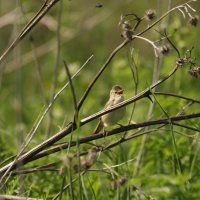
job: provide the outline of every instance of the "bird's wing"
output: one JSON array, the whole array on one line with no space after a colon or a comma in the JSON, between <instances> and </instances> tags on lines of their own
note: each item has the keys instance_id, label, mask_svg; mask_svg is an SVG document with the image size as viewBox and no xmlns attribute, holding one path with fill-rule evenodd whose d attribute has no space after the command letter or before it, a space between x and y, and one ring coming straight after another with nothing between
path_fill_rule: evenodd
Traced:
<instances>
[{"instance_id":1,"label":"bird's wing","mask_svg":"<svg viewBox=\"0 0 200 200\"><path fill-rule=\"evenodd\" d=\"M94 130L93 134L97 134L98 133L103 129L104 125L101 119L101 117L99 121L99 122ZM109 98L109 100L106 104L104 108L105 109L109 107L114 105L114 99L110 100Z\"/></svg>"},{"instance_id":2,"label":"bird's wing","mask_svg":"<svg viewBox=\"0 0 200 200\"><path fill-rule=\"evenodd\" d=\"M110 107L114 105L114 97L113 99L109 99L109 100L104 107L104 109L108 109L106 108Z\"/></svg>"}]
</instances>

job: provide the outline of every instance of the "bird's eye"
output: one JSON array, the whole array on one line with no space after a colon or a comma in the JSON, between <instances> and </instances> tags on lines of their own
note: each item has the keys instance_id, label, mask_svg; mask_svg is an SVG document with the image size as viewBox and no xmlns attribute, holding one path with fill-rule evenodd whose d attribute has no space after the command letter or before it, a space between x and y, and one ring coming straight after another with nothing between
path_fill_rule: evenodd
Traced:
<instances>
[{"instance_id":1,"label":"bird's eye","mask_svg":"<svg viewBox=\"0 0 200 200\"><path fill-rule=\"evenodd\" d=\"M117 95L122 94L123 94L123 90L119 90L121 91L115 91L115 94L119 94Z\"/></svg>"}]
</instances>

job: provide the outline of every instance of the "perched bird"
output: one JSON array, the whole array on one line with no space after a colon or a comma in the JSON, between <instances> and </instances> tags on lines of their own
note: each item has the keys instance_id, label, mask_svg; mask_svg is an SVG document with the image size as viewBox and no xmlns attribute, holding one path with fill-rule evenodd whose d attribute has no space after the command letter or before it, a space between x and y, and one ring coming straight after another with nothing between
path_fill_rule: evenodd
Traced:
<instances>
[{"instance_id":1,"label":"perched bird","mask_svg":"<svg viewBox=\"0 0 200 200\"><path fill-rule=\"evenodd\" d=\"M123 107L108 113L102 116L101 117L99 122L93 133L93 134L97 134L98 133L105 127L110 126L115 124L122 119L124 115L126 110L125 107ZM116 86L113 86L110 92L110 97L104 108L105 109L110 108L110 107L119 103L123 101L124 101L123 89L118 85L114 85Z\"/></svg>"}]
</instances>

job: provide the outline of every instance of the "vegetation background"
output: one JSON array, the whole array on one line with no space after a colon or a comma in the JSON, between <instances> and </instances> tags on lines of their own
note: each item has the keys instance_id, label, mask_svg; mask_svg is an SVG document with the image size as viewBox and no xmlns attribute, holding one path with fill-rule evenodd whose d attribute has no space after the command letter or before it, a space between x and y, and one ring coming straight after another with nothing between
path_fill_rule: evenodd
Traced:
<instances>
[{"instance_id":1,"label":"vegetation background","mask_svg":"<svg viewBox=\"0 0 200 200\"><path fill-rule=\"evenodd\" d=\"M53 97L66 83L68 79L63 61L65 61L72 75L84 64L89 57L93 56L73 82L77 100L79 100L97 72L107 59L110 54L124 39L120 36L121 30L119 24L121 14L134 13L141 18L148 9L155 9L157 18L173 7L186 2L182 0L142 0L138 1L128 0L83 0L59 0L33 29L12 51L0 66L0 156L0 163L18 153L27 135L31 130L38 118L44 111L44 107L51 102ZM86 152L95 145L103 148L122 137L123 133L103 138L60 151L25 165L20 170L42 166L53 162L55 165L40 171L9 177L8 181L1 183L1 193L19 196L26 196L43 199L54 199L57 193L62 192L61 199L178 199L200 200L200 167L199 144L200 118L184 120L182 124L195 128L194 130L177 126L173 127L173 134L170 125L166 126L147 135L135 138L120 144L109 150L98 153L97 161L83 174L74 172L74 164L69 163L67 157L78 152ZM138 39L131 42L119 51L109 64L107 68L97 81L88 96L79 114L80 119L84 118L101 110L108 99L110 88L117 83L124 88L126 99L149 87L152 82L168 74L175 65L177 54L172 47L169 55L156 58L152 46L146 42ZM30 19L39 11L44 1L10 0L0 0L0 53L2 54L8 46L17 36ZM159 40L161 36L158 32L166 28L168 34L182 55L194 46L192 56L196 58L195 62L200 63L199 26L193 27L188 22L188 18L184 19L182 13L177 10L169 15L154 28L143 36L153 41ZM186 100L167 96L157 96L154 105L147 97L134 104L128 105L126 115L120 124L127 124L134 106L133 121L137 123L147 121L151 119L159 119L167 116L175 116L180 112L188 114L200 111L199 103L188 103ZM25 151L27 151L34 147L64 128L73 118L74 111L73 99L68 86L59 96L46 116ZM200 80L189 75L189 67L182 67L168 80L158 87L156 91L185 96L192 99L200 100ZM76 131L73 135L73 139L90 136L98 120L94 120ZM199 1L189 4L197 10L194 16L199 14L200 6ZM143 31L152 21L143 21L138 29ZM70 141L71 135L63 138L59 143ZM64 185L70 184L69 190L62 191ZM67 172L63 172L63 166L66 167ZM152 129L151 126L144 130Z\"/></svg>"}]
</instances>

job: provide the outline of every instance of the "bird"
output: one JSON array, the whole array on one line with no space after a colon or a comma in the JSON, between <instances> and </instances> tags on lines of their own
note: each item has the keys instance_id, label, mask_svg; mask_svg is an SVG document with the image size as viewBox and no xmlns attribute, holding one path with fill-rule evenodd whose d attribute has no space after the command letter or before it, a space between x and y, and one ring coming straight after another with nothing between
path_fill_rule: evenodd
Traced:
<instances>
[{"instance_id":1,"label":"bird","mask_svg":"<svg viewBox=\"0 0 200 200\"><path fill-rule=\"evenodd\" d=\"M120 108L111 112L107 113L100 118L99 122L96 127L94 131L93 130L93 134L97 134L98 133L105 127L107 127L116 124L122 119L126 111L126 109L127 108L123 107L121 108ZM104 109L106 109L110 108L110 107L118 104L119 103L124 101L124 91L121 86L117 85L114 85L110 91L110 96L108 101L104 107Z\"/></svg>"}]
</instances>

